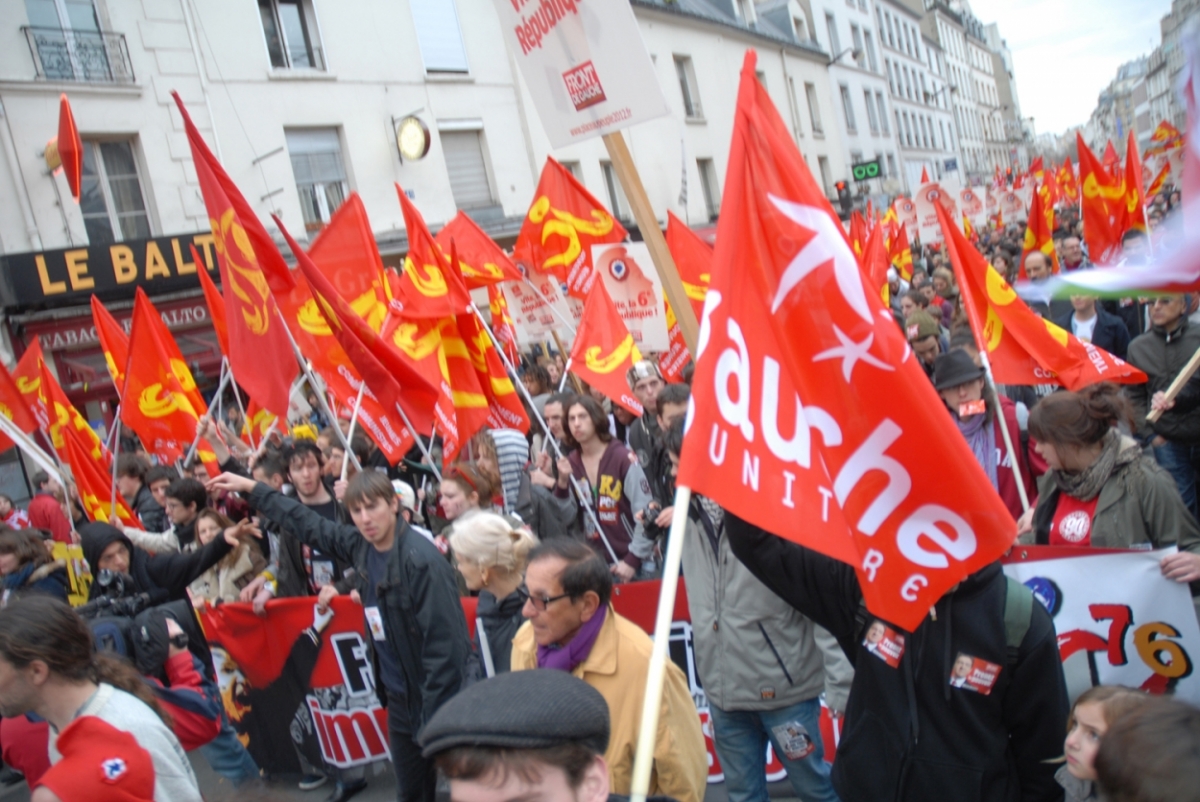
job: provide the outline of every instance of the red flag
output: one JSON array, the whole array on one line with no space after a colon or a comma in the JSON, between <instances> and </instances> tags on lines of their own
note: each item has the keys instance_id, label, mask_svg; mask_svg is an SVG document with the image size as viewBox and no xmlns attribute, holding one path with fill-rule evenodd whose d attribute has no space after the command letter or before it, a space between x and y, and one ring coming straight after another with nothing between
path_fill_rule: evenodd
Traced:
<instances>
[{"instance_id":1,"label":"red flag","mask_svg":"<svg viewBox=\"0 0 1200 802\"><path fill-rule=\"evenodd\" d=\"M254 399L250 399L246 411L246 419L243 424L243 429L241 433L250 436L255 444L259 443L267 436L275 422L278 418L267 410L258 405ZM359 422L361 426L363 422L362 412L360 409ZM366 426L362 426L364 430L368 430Z\"/></svg>"},{"instance_id":2,"label":"red flag","mask_svg":"<svg viewBox=\"0 0 1200 802\"><path fill-rule=\"evenodd\" d=\"M380 331L387 315L389 299L386 274L363 203L357 193L352 193L333 215L309 247L308 254L343 299L376 331Z\"/></svg>"},{"instance_id":3,"label":"red flag","mask_svg":"<svg viewBox=\"0 0 1200 802\"><path fill-rule=\"evenodd\" d=\"M919 183L924 184L930 183L930 179L926 168L923 164L922 171Z\"/></svg>"},{"instance_id":4,"label":"red flag","mask_svg":"<svg viewBox=\"0 0 1200 802\"><path fill-rule=\"evenodd\" d=\"M224 298L208 273L209 272L194 244L190 246L209 313L221 352L227 357L230 353L230 346Z\"/></svg>"},{"instance_id":5,"label":"red flag","mask_svg":"<svg viewBox=\"0 0 1200 802\"><path fill-rule=\"evenodd\" d=\"M703 311L704 301L711 275L713 248L672 212L668 211L668 223L665 236L666 242L674 260L686 293L699 321Z\"/></svg>"},{"instance_id":6,"label":"red flag","mask_svg":"<svg viewBox=\"0 0 1200 802\"><path fill-rule=\"evenodd\" d=\"M852 212L849 223L849 242L856 257L861 265L865 251L867 237L865 222L860 214L856 210Z\"/></svg>"},{"instance_id":7,"label":"red flag","mask_svg":"<svg viewBox=\"0 0 1200 802\"><path fill-rule=\"evenodd\" d=\"M694 382L695 410L684 447L679 480L758 525L855 565L868 610L903 628L913 630L940 596L967 575L996 560L1013 542L1012 520L918 365L900 332L874 292L868 292L838 220L755 74L755 53L750 50L743 67L714 266L713 285L706 300L704 329ZM930 474L928 464L955 465L954 473ZM762 346L773 342L785 370Z\"/></svg>"},{"instance_id":8,"label":"red flag","mask_svg":"<svg viewBox=\"0 0 1200 802\"><path fill-rule=\"evenodd\" d=\"M1125 229L1124 224L1128 212L1125 208L1126 193L1123 175L1110 176L1101 165L1083 140L1082 135L1077 133L1077 144L1079 159L1082 216L1084 223L1084 235L1090 256L1096 264L1107 265L1117 261L1122 250L1121 239Z\"/></svg>"},{"instance_id":9,"label":"red flag","mask_svg":"<svg viewBox=\"0 0 1200 802\"><path fill-rule=\"evenodd\" d=\"M583 316L577 329L570 357L570 370L615 402L639 417L643 412L642 405L632 395L626 380L627 372L642 356L602 281L595 282L584 306Z\"/></svg>"},{"instance_id":10,"label":"red flag","mask_svg":"<svg viewBox=\"0 0 1200 802\"><path fill-rule=\"evenodd\" d=\"M1144 232L1148 231L1145 209L1144 184L1141 162L1134 133L1130 131L1128 138L1126 164L1125 187L1126 191L1125 206L1127 216L1125 228L1122 235L1131 228Z\"/></svg>"},{"instance_id":11,"label":"red flag","mask_svg":"<svg viewBox=\"0 0 1200 802\"><path fill-rule=\"evenodd\" d=\"M289 291L294 283L278 249L238 189L209 149L193 123L177 93L172 93L182 115L201 191L210 220L225 299L230 350L228 356L239 384L265 408L286 419L292 382L298 371L292 348L272 294Z\"/></svg>"},{"instance_id":12,"label":"red flag","mask_svg":"<svg viewBox=\"0 0 1200 802\"><path fill-rule=\"evenodd\" d=\"M683 370L691 360L691 355L684 339L677 319L669 302L664 297L665 309L665 322L668 333L668 350L659 355L658 365L664 379L670 383L678 383L684 381Z\"/></svg>"},{"instance_id":13,"label":"red flag","mask_svg":"<svg viewBox=\"0 0 1200 802\"><path fill-rule=\"evenodd\" d=\"M448 260L429 231L420 213L397 183L396 189L404 215L409 245L402 272L398 278L388 275L392 280L392 293L396 311L407 319L441 319L463 313L472 303L460 272L451 270Z\"/></svg>"},{"instance_id":14,"label":"red flag","mask_svg":"<svg viewBox=\"0 0 1200 802\"><path fill-rule=\"evenodd\" d=\"M1052 377L1072 392L1102 381L1137 383L1146 381L1145 374L1105 351L1079 339L1033 312L1000 275L959 233L947 217L938 215L946 240L946 249L958 279L963 304L976 339L986 349L995 381L1005 384L1029 385L1046 383Z\"/></svg>"},{"instance_id":15,"label":"red flag","mask_svg":"<svg viewBox=\"0 0 1200 802\"><path fill-rule=\"evenodd\" d=\"M1157 196L1162 190L1170 174L1171 166L1168 161L1152 182L1150 186L1146 191L1146 196L1148 199Z\"/></svg>"},{"instance_id":16,"label":"red flag","mask_svg":"<svg viewBox=\"0 0 1200 802\"><path fill-rule=\"evenodd\" d=\"M96 296L91 295L91 306L95 330L111 377L118 395L123 392L125 376L124 374L128 360L128 337L122 327L112 316Z\"/></svg>"},{"instance_id":17,"label":"red flag","mask_svg":"<svg viewBox=\"0 0 1200 802\"><path fill-rule=\"evenodd\" d=\"M1120 160L1111 140L1107 140L1105 149L1102 160L1103 166L1107 173L1111 176L1116 176L1120 169Z\"/></svg>"},{"instance_id":18,"label":"red flag","mask_svg":"<svg viewBox=\"0 0 1200 802\"><path fill-rule=\"evenodd\" d=\"M98 435L69 400L56 377L44 360L39 363L40 381L38 391L41 401L48 413L50 422L46 431L56 452L61 456L66 436L73 434L81 439L88 451L98 455L103 453L103 445Z\"/></svg>"},{"instance_id":19,"label":"red flag","mask_svg":"<svg viewBox=\"0 0 1200 802\"><path fill-rule=\"evenodd\" d=\"M49 414L41 395L41 365L43 361L43 351L39 339L35 338L20 358L12 373L15 385L27 408L34 417L41 429L49 429Z\"/></svg>"},{"instance_id":20,"label":"red flag","mask_svg":"<svg viewBox=\"0 0 1200 802\"><path fill-rule=\"evenodd\" d=\"M1032 196L1023 246L1019 275L1022 280L1026 279L1025 258L1030 252L1038 251L1045 255L1052 274L1057 274L1059 270L1058 258L1052 237L1054 226L1054 210L1045 204L1043 194L1035 190Z\"/></svg>"},{"instance_id":21,"label":"red flag","mask_svg":"<svg viewBox=\"0 0 1200 802\"><path fill-rule=\"evenodd\" d=\"M32 432L38 428L38 423L21 393L13 376L4 365L0 362L0 413L14 423L16 427L27 434ZM0 434L0 453L14 446L14 442L6 435Z\"/></svg>"},{"instance_id":22,"label":"red flag","mask_svg":"<svg viewBox=\"0 0 1200 802\"><path fill-rule=\"evenodd\" d=\"M1029 173L1036 178L1038 182L1044 181L1044 162L1042 156L1038 156L1030 163Z\"/></svg>"},{"instance_id":23,"label":"red flag","mask_svg":"<svg viewBox=\"0 0 1200 802\"><path fill-rule=\"evenodd\" d=\"M83 163L83 146L66 93L60 95L60 112L56 145L58 153L71 194L77 203L80 201Z\"/></svg>"},{"instance_id":24,"label":"red flag","mask_svg":"<svg viewBox=\"0 0 1200 802\"><path fill-rule=\"evenodd\" d=\"M89 442L78 432L67 426L62 431L62 446L58 449L61 457L69 465L84 509L89 519L93 521L133 527L140 529L144 526L120 494L116 494L116 509L112 504L112 456L96 442Z\"/></svg>"},{"instance_id":25,"label":"red flag","mask_svg":"<svg viewBox=\"0 0 1200 802\"><path fill-rule=\"evenodd\" d=\"M519 269L497 244L461 209L456 215L438 234L435 239L444 254L449 254L452 242L456 246L462 275L468 289L497 285L504 281L523 281Z\"/></svg>"},{"instance_id":26,"label":"red flag","mask_svg":"<svg viewBox=\"0 0 1200 802\"><path fill-rule=\"evenodd\" d=\"M530 424L528 416L510 376L490 337L479 319L473 314L459 316L457 321L459 333L465 346L468 357L476 372L479 385L488 401L488 425L493 428L508 428L526 432Z\"/></svg>"},{"instance_id":27,"label":"red flag","mask_svg":"<svg viewBox=\"0 0 1200 802\"><path fill-rule=\"evenodd\" d=\"M911 250L906 227L893 222L894 232L891 236L888 245L888 253L891 263L897 270L900 276L906 281L911 281L913 274L913 263Z\"/></svg>"},{"instance_id":28,"label":"red flag","mask_svg":"<svg viewBox=\"0 0 1200 802\"><path fill-rule=\"evenodd\" d=\"M569 294L580 299L587 298L593 281L591 250L593 244L622 242L628 233L602 204L565 168L551 157L547 157L535 194L514 248L513 260L531 270L553 273L565 284Z\"/></svg>"},{"instance_id":29,"label":"red flag","mask_svg":"<svg viewBox=\"0 0 1200 802\"><path fill-rule=\"evenodd\" d=\"M1074 168L1068 156L1058 171L1057 182L1063 196L1068 200L1072 202L1078 202L1079 194Z\"/></svg>"},{"instance_id":30,"label":"red flag","mask_svg":"<svg viewBox=\"0 0 1200 802\"><path fill-rule=\"evenodd\" d=\"M862 271L868 287L877 291L885 307L890 303L890 289L887 275L890 264L888 260L882 231L879 227L868 236L862 260Z\"/></svg>"}]
</instances>

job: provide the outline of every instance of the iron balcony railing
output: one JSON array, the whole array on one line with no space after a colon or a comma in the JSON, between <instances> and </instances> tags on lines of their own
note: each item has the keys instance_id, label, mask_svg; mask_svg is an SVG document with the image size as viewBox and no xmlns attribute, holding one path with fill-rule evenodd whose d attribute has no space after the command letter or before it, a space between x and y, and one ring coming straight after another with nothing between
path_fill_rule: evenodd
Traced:
<instances>
[{"instance_id":1,"label":"iron balcony railing","mask_svg":"<svg viewBox=\"0 0 1200 802\"><path fill-rule=\"evenodd\" d=\"M23 26L22 29L26 36L37 71L37 78L41 80L123 84L133 84L135 79L124 34L105 31L93 31Z\"/></svg>"}]
</instances>

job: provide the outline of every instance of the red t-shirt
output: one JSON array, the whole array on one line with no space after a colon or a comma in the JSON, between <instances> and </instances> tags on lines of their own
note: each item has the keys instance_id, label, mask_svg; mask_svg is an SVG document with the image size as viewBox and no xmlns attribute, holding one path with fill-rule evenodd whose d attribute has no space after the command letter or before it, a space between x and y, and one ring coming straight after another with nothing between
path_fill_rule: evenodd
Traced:
<instances>
[{"instance_id":1,"label":"red t-shirt","mask_svg":"<svg viewBox=\"0 0 1200 802\"><path fill-rule=\"evenodd\" d=\"M1094 516L1098 501L1098 495L1089 501L1082 501L1072 497L1065 493L1060 493L1054 516L1049 533L1049 544L1053 546L1072 546L1087 547L1091 545L1091 533Z\"/></svg>"}]
</instances>

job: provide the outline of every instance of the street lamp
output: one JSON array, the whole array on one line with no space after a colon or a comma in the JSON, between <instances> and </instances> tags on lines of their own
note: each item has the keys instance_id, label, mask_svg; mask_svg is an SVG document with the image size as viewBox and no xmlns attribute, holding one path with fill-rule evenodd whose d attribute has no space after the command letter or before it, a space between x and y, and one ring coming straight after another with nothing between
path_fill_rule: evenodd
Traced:
<instances>
[{"instance_id":1,"label":"street lamp","mask_svg":"<svg viewBox=\"0 0 1200 802\"><path fill-rule=\"evenodd\" d=\"M843 50L835 56L829 60L829 65L831 65L838 61L840 58L850 52L856 62L862 55L862 49L851 47Z\"/></svg>"}]
</instances>

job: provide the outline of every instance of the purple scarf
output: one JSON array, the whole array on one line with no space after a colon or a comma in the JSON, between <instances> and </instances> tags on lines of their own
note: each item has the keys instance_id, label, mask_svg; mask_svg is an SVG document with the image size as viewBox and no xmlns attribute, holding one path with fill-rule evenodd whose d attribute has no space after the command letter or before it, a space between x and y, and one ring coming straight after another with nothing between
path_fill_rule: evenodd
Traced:
<instances>
[{"instance_id":1,"label":"purple scarf","mask_svg":"<svg viewBox=\"0 0 1200 802\"><path fill-rule=\"evenodd\" d=\"M588 622L584 623L573 638L564 647L544 646L539 645L537 649L537 667L571 672L588 657L607 615L607 606L600 608Z\"/></svg>"}]
</instances>

